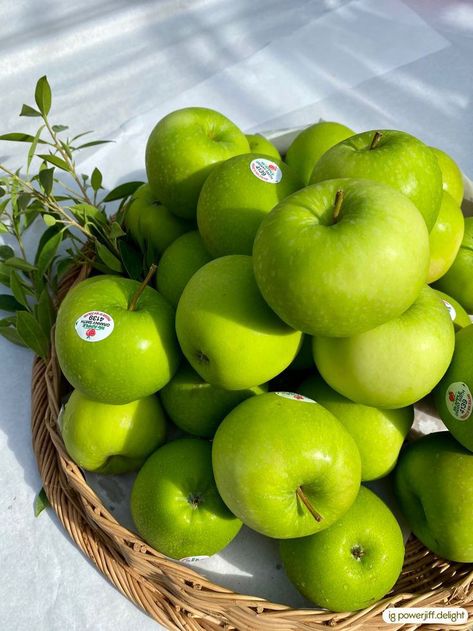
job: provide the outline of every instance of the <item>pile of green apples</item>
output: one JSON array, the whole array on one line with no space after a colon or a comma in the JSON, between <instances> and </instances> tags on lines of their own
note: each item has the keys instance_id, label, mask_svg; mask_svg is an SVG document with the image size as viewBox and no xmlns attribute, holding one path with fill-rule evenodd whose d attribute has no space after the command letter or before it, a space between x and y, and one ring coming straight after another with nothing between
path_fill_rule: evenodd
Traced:
<instances>
[{"instance_id":1,"label":"pile of green apples","mask_svg":"<svg viewBox=\"0 0 473 631\"><path fill-rule=\"evenodd\" d=\"M473 327L467 314L473 312L473 219L464 219L460 206L463 196L463 177L452 158L402 131L377 130L356 134L339 123L319 122L299 132L282 159L276 147L263 136L247 136L222 114L205 108L187 108L169 114L154 127L146 147L147 182L135 192L126 210L125 227L152 267L142 283L116 275L96 275L74 286L59 309L55 334L58 363L73 389L61 419L62 436L70 456L85 470L113 474L139 470L131 494L131 510L138 533L155 549L173 559L189 560L217 554L238 534L242 524L278 541L286 573L301 592L319 606L338 611L366 608L390 591L402 570L405 549L400 525L388 506L363 483L392 475L398 504L412 531L432 552L448 560L473 563ZM430 434L403 446L414 419L414 404L431 393L448 431Z\"/></svg>"}]
</instances>

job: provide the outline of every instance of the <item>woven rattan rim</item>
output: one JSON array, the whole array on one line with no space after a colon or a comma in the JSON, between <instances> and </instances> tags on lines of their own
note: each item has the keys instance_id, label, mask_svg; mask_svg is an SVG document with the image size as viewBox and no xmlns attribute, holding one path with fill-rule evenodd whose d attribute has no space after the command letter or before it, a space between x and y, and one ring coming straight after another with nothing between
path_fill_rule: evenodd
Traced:
<instances>
[{"instance_id":1,"label":"woven rattan rim","mask_svg":"<svg viewBox=\"0 0 473 631\"><path fill-rule=\"evenodd\" d=\"M53 348L51 356L47 362L36 358L33 365L32 386L32 428L33 446L44 487L51 505L70 536L97 567L122 593L170 631L216 631L221 629L244 631L312 631L330 628L359 630L390 629L421 629L445 631L445 624L415 625L388 625L382 621L382 612L388 606L418 607L423 606L461 606L467 609L469 616L473 615L473 564L447 563L436 557L413 537L408 541L403 572L390 595L371 607L359 612L336 614L318 609L294 609L256 597L238 594L212 583L194 571L159 554L135 534L119 524L88 485L82 472L68 456L57 428L62 390L62 379ZM74 284L87 276L89 271L85 266L73 270L63 279L58 296L59 301ZM453 628L469 629L469 623Z\"/></svg>"}]
</instances>

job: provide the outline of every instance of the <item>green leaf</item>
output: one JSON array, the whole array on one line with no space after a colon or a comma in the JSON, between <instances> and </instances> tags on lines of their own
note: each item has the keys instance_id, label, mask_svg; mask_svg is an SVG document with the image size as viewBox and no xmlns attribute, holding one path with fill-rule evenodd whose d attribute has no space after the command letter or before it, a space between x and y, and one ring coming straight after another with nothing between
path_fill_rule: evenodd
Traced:
<instances>
[{"instance_id":1,"label":"green leaf","mask_svg":"<svg viewBox=\"0 0 473 631\"><path fill-rule=\"evenodd\" d=\"M39 213L38 212L35 208L30 206L24 215L24 225L25 229L29 227L34 221L37 217Z\"/></svg>"},{"instance_id":2,"label":"green leaf","mask_svg":"<svg viewBox=\"0 0 473 631\"><path fill-rule=\"evenodd\" d=\"M42 76L38 81L36 85L35 92L35 98L36 104L42 114L46 116L49 112L51 107L52 97L51 90L46 76Z\"/></svg>"},{"instance_id":3,"label":"green leaf","mask_svg":"<svg viewBox=\"0 0 473 631\"><path fill-rule=\"evenodd\" d=\"M69 127L64 125L53 125L52 128L55 133L59 133L68 129L69 129Z\"/></svg>"},{"instance_id":4,"label":"green leaf","mask_svg":"<svg viewBox=\"0 0 473 631\"><path fill-rule=\"evenodd\" d=\"M44 488L42 488L35 498L34 503L34 516L37 517L42 513L44 509L49 508L50 504L45 492Z\"/></svg>"},{"instance_id":5,"label":"green leaf","mask_svg":"<svg viewBox=\"0 0 473 631\"><path fill-rule=\"evenodd\" d=\"M15 256L15 254L14 249L7 245L1 245L0 248L0 260L4 260Z\"/></svg>"},{"instance_id":6,"label":"green leaf","mask_svg":"<svg viewBox=\"0 0 473 631\"><path fill-rule=\"evenodd\" d=\"M98 168L94 168L94 169L91 176L91 184L94 191L96 192L101 188L102 182L102 174Z\"/></svg>"},{"instance_id":7,"label":"green leaf","mask_svg":"<svg viewBox=\"0 0 473 631\"><path fill-rule=\"evenodd\" d=\"M73 263L73 262L72 258L63 258L65 259L61 259L57 262L56 273L57 278L59 279L69 270Z\"/></svg>"},{"instance_id":8,"label":"green leaf","mask_svg":"<svg viewBox=\"0 0 473 631\"><path fill-rule=\"evenodd\" d=\"M105 140L98 140L96 141L92 141L81 145L77 147L75 147L76 150L80 150L86 148L95 146L110 143L115 141Z\"/></svg>"},{"instance_id":9,"label":"green leaf","mask_svg":"<svg viewBox=\"0 0 473 631\"><path fill-rule=\"evenodd\" d=\"M22 192L18 195L17 202L17 206L19 211L24 211L28 205L32 198L32 195L29 193Z\"/></svg>"},{"instance_id":10,"label":"green leaf","mask_svg":"<svg viewBox=\"0 0 473 631\"><path fill-rule=\"evenodd\" d=\"M21 310L24 308L15 298L16 297L6 294L2 294L0 297L0 310L13 312Z\"/></svg>"},{"instance_id":11,"label":"green leaf","mask_svg":"<svg viewBox=\"0 0 473 631\"><path fill-rule=\"evenodd\" d=\"M66 143L61 140L59 141L63 149L66 153L71 160L72 158L72 152L70 148Z\"/></svg>"},{"instance_id":12,"label":"green leaf","mask_svg":"<svg viewBox=\"0 0 473 631\"><path fill-rule=\"evenodd\" d=\"M53 186L54 176L54 167L43 169L38 174L39 181L42 188L46 195L50 194Z\"/></svg>"},{"instance_id":13,"label":"green leaf","mask_svg":"<svg viewBox=\"0 0 473 631\"><path fill-rule=\"evenodd\" d=\"M104 197L103 201L108 202L117 200L125 198L133 194L144 182L138 181L132 181L125 183L121 184L113 189Z\"/></svg>"},{"instance_id":14,"label":"green leaf","mask_svg":"<svg viewBox=\"0 0 473 631\"><path fill-rule=\"evenodd\" d=\"M20 337L17 332L16 328L13 326L3 326L0 322L0 335L12 343L19 346L25 347L26 345Z\"/></svg>"},{"instance_id":15,"label":"green leaf","mask_svg":"<svg viewBox=\"0 0 473 631\"><path fill-rule=\"evenodd\" d=\"M0 233L7 233L8 231L8 229L5 225L0 223Z\"/></svg>"},{"instance_id":16,"label":"green leaf","mask_svg":"<svg viewBox=\"0 0 473 631\"><path fill-rule=\"evenodd\" d=\"M47 241L49 241L53 235L57 234L61 229L59 225L55 225L46 229L42 234L39 241L37 248L35 260L36 262L37 257Z\"/></svg>"},{"instance_id":17,"label":"green leaf","mask_svg":"<svg viewBox=\"0 0 473 631\"><path fill-rule=\"evenodd\" d=\"M30 143L34 141L34 136L25 133L21 133L15 132L16 133L11 133L0 135L0 140L16 142L23 142ZM39 143L44 144L49 144L42 140L39 140Z\"/></svg>"},{"instance_id":18,"label":"green leaf","mask_svg":"<svg viewBox=\"0 0 473 631\"><path fill-rule=\"evenodd\" d=\"M23 105L20 114L20 116L33 117L40 117L41 113L35 109L28 105L24 104Z\"/></svg>"},{"instance_id":19,"label":"green leaf","mask_svg":"<svg viewBox=\"0 0 473 631\"><path fill-rule=\"evenodd\" d=\"M96 247L97 253L103 263L104 263L113 271L118 272L122 272L123 268L118 258L105 246L97 240L96 243Z\"/></svg>"},{"instance_id":20,"label":"green leaf","mask_svg":"<svg viewBox=\"0 0 473 631\"><path fill-rule=\"evenodd\" d=\"M107 223L107 218L104 212L98 208L94 206L87 204L78 204L71 207L70 210L77 216L82 220L86 220L87 218L91 218L103 224Z\"/></svg>"},{"instance_id":21,"label":"green leaf","mask_svg":"<svg viewBox=\"0 0 473 631\"><path fill-rule=\"evenodd\" d=\"M12 315L1 319L0 322L0 327L8 327L15 326L16 322L16 315Z\"/></svg>"},{"instance_id":22,"label":"green leaf","mask_svg":"<svg viewBox=\"0 0 473 631\"><path fill-rule=\"evenodd\" d=\"M25 289L18 274L12 269L10 276L10 287L13 294L17 301L22 305L28 309L28 303Z\"/></svg>"},{"instance_id":23,"label":"green leaf","mask_svg":"<svg viewBox=\"0 0 473 631\"><path fill-rule=\"evenodd\" d=\"M63 237L63 232L61 231L55 234L47 241L42 245L41 250L38 249L36 257L36 263L38 271L38 275L41 276L45 273L52 262Z\"/></svg>"},{"instance_id":24,"label":"green leaf","mask_svg":"<svg viewBox=\"0 0 473 631\"><path fill-rule=\"evenodd\" d=\"M47 162L52 164L57 167L67 172L70 172L70 168L68 164L62 159L55 155L49 154L39 154L38 157L39 157Z\"/></svg>"},{"instance_id":25,"label":"green leaf","mask_svg":"<svg viewBox=\"0 0 473 631\"><path fill-rule=\"evenodd\" d=\"M26 261L17 257L10 257L4 261L5 265L27 272L36 270L36 266L32 265Z\"/></svg>"},{"instance_id":26,"label":"green leaf","mask_svg":"<svg viewBox=\"0 0 473 631\"><path fill-rule=\"evenodd\" d=\"M91 130L89 131L83 132L77 135L72 138L72 141L79 139L79 138L92 133L94 132Z\"/></svg>"},{"instance_id":27,"label":"green leaf","mask_svg":"<svg viewBox=\"0 0 473 631\"><path fill-rule=\"evenodd\" d=\"M27 171L28 171L32 160L35 154L37 148L38 142L39 144L41 134L45 126L46 125L42 125L38 130L31 144L30 148L28 152L27 161Z\"/></svg>"},{"instance_id":28,"label":"green leaf","mask_svg":"<svg viewBox=\"0 0 473 631\"><path fill-rule=\"evenodd\" d=\"M126 234L118 222L114 221L110 226L109 235L111 239L116 239L125 235Z\"/></svg>"},{"instance_id":29,"label":"green leaf","mask_svg":"<svg viewBox=\"0 0 473 631\"><path fill-rule=\"evenodd\" d=\"M49 227L54 226L57 222L56 218L53 216L49 214L43 214L42 217L45 224Z\"/></svg>"},{"instance_id":30,"label":"green leaf","mask_svg":"<svg viewBox=\"0 0 473 631\"><path fill-rule=\"evenodd\" d=\"M141 280L143 271L142 254L123 238L118 241L118 245L123 265L129 277L135 280Z\"/></svg>"},{"instance_id":31,"label":"green leaf","mask_svg":"<svg viewBox=\"0 0 473 631\"><path fill-rule=\"evenodd\" d=\"M18 334L23 342L30 348L41 358L46 359L49 351L49 339L42 329L38 321L34 318L32 314L26 311L18 311L16 318L16 326Z\"/></svg>"},{"instance_id":32,"label":"green leaf","mask_svg":"<svg viewBox=\"0 0 473 631\"><path fill-rule=\"evenodd\" d=\"M6 194L6 190L4 188L0 187L0 197L4 196Z\"/></svg>"},{"instance_id":33,"label":"green leaf","mask_svg":"<svg viewBox=\"0 0 473 631\"><path fill-rule=\"evenodd\" d=\"M43 331L48 337L50 336L51 328L54 322L54 314L55 316L54 308L48 291L45 287L42 291L35 309L37 319Z\"/></svg>"},{"instance_id":34,"label":"green leaf","mask_svg":"<svg viewBox=\"0 0 473 631\"><path fill-rule=\"evenodd\" d=\"M4 263L0 262L0 283L8 287L10 286L10 271L11 271Z\"/></svg>"}]
</instances>

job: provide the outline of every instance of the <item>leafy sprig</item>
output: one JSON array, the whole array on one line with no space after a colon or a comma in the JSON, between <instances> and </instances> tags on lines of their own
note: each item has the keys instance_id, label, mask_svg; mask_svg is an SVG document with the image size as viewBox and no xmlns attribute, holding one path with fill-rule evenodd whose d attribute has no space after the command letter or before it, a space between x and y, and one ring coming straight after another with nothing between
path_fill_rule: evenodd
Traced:
<instances>
[{"instance_id":1,"label":"leafy sprig","mask_svg":"<svg viewBox=\"0 0 473 631\"><path fill-rule=\"evenodd\" d=\"M122 223L127 200L142 182L127 182L105 194L102 174L96 166L90 175L77 172L76 155L85 149L110 142L106 140L83 141L91 132L85 132L69 137L67 125L52 123L49 116L52 104L52 93L46 75L37 82L35 92L35 107L24 103L19 116L37 118L42 121L35 134L13 132L0 135L2 141L22 143L28 147L25 167L14 170L0 163L0 234L4 243L0 245L0 283L10 291L0 294L0 310L11 314L0 319L0 335L17 344L30 347L38 356L46 358L49 352L50 334L57 307L55 297L60 276L76 261L86 261L103 273L126 274L133 278L141 278L143 273L143 259L127 237ZM38 241L32 261L28 258L25 240L41 222L44 229ZM119 201L119 206L111 220L107 215L108 203ZM92 248L84 248L85 241L91 243Z\"/></svg>"}]
</instances>

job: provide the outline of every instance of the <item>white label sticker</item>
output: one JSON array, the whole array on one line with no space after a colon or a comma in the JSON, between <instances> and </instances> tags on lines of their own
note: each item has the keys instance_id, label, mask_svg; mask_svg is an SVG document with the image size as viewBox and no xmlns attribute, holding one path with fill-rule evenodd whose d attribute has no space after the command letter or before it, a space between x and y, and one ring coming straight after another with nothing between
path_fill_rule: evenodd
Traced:
<instances>
[{"instance_id":1,"label":"white label sticker","mask_svg":"<svg viewBox=\"0 0 473 631\"><path fill-rule=\"evenodd\" d=\"M454 321L456 317L456 311L454 307L448 301L444 300L443 301L443 302L448 310L452 321Z\"/></svg>"},{"instance_id":2,"label":"white label sticker","mask_svg":"<svg viewBox=\"0 0 473 631\"><path fill-rule=\"evenodd\" d=\"M75 324L75 329L80 338L89 342L96 342L101 341L108 337L113 332L114 326L114 319L108 314L101 311L88 311L79 318L78 318Z\"/></svg>"},{"instance_id":3,"label":"white label sticker","mask_svg":"<svg viewBox=\"0 0 473 631\"><path fill-rule=\"evenodd\" d=\"M448 388L446 394L446 404L448 409L452 416L461 421L466 421L471 416L473 404L472 395L468 385L463 382L453 382Z\"/></svg>"},{"instance_id":4,"label":"white label sticker","mask_svg":"<svg viewBox=\"0 0 473 631\"><path fill-rule=\"evenodd\" d=\"M278 391L273 393L281 397L294 400L299 401L314 403L315 403L315 401L300 394L291 392Z\"/></svg>"},{"instance_id":5,"label":"white label sticker","mask_svg":"<svg viewBox=\"0 0 473 631\"><path fill-rule=\"evenodd\" d=\"M210 558L208 555L199 555L201 556L197 556L185 557L179 560L182 562L193 563Z\"/></svg>"},{"instance_id":6,"label":"white label sticker","mask_svg":"<svg viewBox=\"0 0 473 631\"><path fill-rule=\"evenodd\" d=\"M250 169L253 174L262 181L274 184L279 183L281 180L283 175L279 166L274 162L270 160L262 158L251 160Z\"/></svg>"}]
</instances>

